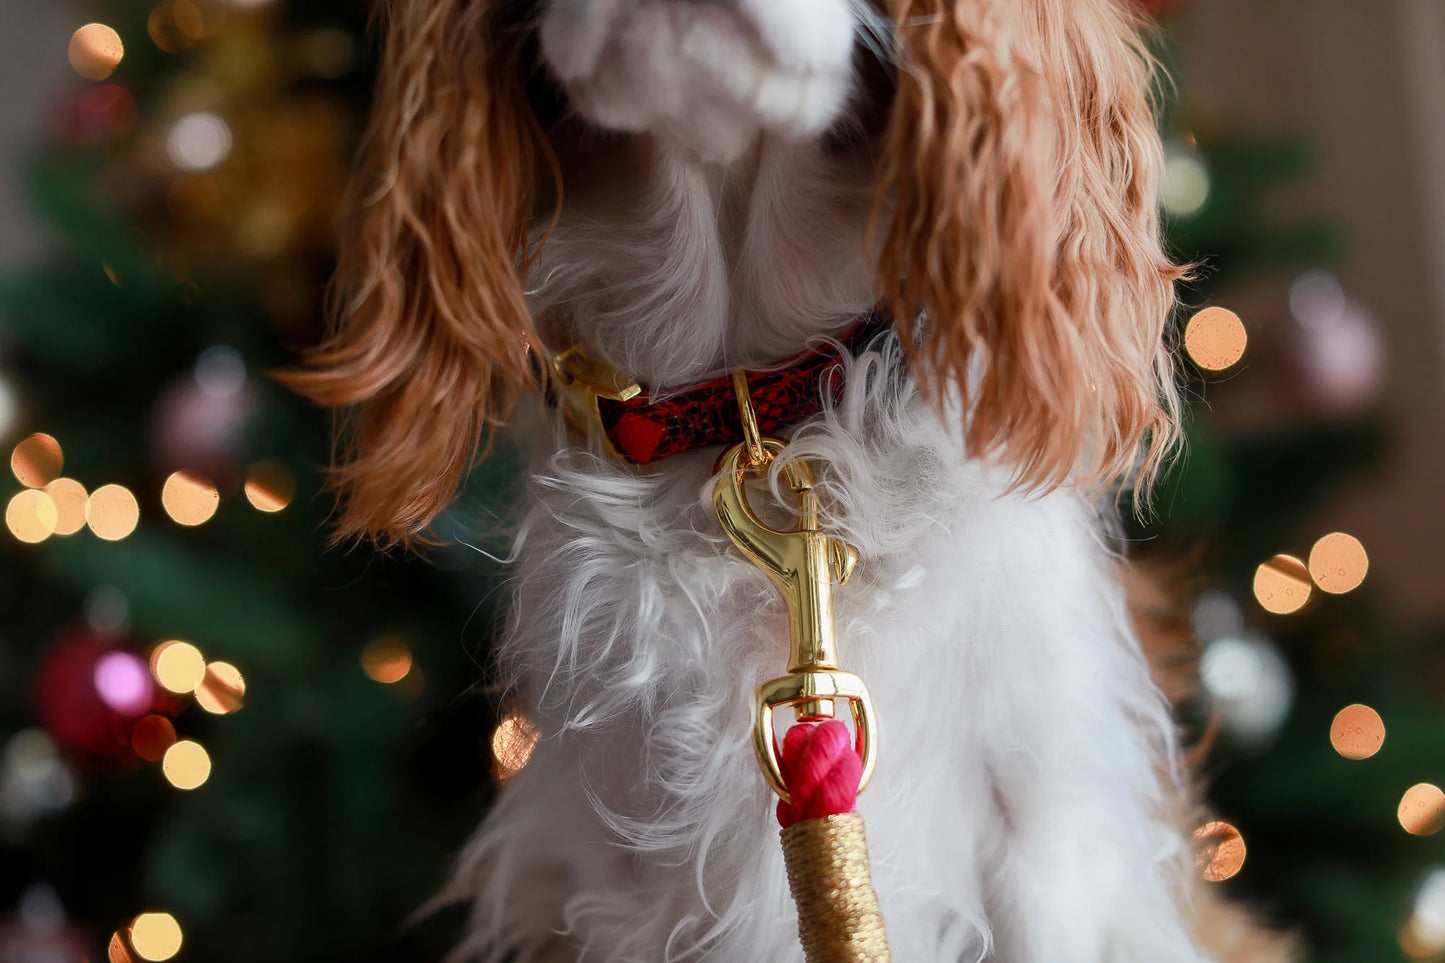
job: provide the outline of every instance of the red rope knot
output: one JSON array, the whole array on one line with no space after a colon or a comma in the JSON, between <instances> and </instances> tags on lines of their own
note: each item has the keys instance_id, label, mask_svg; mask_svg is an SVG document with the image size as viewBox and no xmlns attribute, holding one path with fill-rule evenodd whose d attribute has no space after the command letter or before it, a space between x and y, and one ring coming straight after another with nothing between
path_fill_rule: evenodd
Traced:
<instances>
[{"instance_id":1,"label":"red rope knot","mask_svg":"<svg viewBox=\"0 0 1445 963\"><path fill-rule=\"evenodd\" d=\"M796 724L785 735L780 762L791 803L779 801L776 814L784 830L799 821L855 812L862 767L855 748L853 735L847 725L838 720L830 720L816 725Z\"/></svg>"}]
</instances>

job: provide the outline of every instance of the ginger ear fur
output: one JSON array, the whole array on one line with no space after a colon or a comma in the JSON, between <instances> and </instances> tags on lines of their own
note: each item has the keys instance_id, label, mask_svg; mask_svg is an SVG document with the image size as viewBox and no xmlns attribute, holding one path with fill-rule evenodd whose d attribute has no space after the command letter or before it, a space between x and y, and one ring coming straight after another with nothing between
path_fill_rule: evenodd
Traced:
<instances>
[{"instance_id":1,"label":"ginger ear fur","mask_svg":"<svg viewBox=\"0 0 1445 963\"><path fill-rule=\"evenodd\" d=\"M480 446L540 378L529 348L538 343L524 295L536 161L555 164L526 98L519 30L502 23L505 0L391 0L378 12L387 36L373 110L349 197L346 226L331 295L333 335L307 356L305 369L282 376L289 385L319 405L340 409L330 482L339 497L336 537L370 536L383 545L427 542L432 521L451 502Z\"/></svg>"},{"instance_id":2,"label":"ginger ear fur","mask_svg":"<svg viewBox=\"0 0 1445 963\"><path fill-rule=\"evenodd\" d=\"M1175 440L1179 399L1163 336L1176 281L1187 274L1162 251L1156 196L1163 161L1149 94L1155 66L1143 43L1141 16L1124 0L887 0L897 33L898 85L880 171L875 231L880 247L880 282L928 396L939 408L956 401L967 405L965 440L973 454L991 453L1015 470L1019 487L1042 490L1069 483L1101 485L1138 473L1142 492ZM920 312L927 317L921 339L914 342Z\"/></svg>"}]
</instances>

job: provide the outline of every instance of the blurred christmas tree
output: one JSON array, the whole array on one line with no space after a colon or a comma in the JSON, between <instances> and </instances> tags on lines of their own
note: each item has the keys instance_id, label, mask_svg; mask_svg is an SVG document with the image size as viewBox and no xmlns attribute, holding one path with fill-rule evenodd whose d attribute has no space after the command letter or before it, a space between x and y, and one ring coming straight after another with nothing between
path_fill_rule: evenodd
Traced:
<instances>
[{"instance_id":1,"label":"blurred christmas tree","mask_svg":"<svg viewBox=\"0 0 1445 963\"><path fill-rule=\"evenodd\" d=\"M401 923L441 885L450 855L486 807L494 772L525 760L526 731L497 721L485 669L496 568L463 543L421 561L325 548L325 420L260 376L318 334L336 207L369 92L362 4L353 0L161 0L153 5L96 0L69 53L82 79L56 111L30 172L30 195L57 242L43 269L0 283L0 414L14 449L0 592L7 614L0 665L0 914L0 961L77 960L171 958L213 961L438 959L454 935L455 917L408 927ZM1228 126L1190 116L1187 96L1164 122L1170 153L1166 207L1175 251L1203 265L1185 300L1197 310L1245 296L1284 320L1245 348L1252 312L1185 311L1179 331L1195 367L1189 457L1160 490L1160 521L1138 531L1148 558L1186 557L1205 683L1193 716L1218 739L1210 768L1219 813L1242 829L1249 856L1229 882L1303 930L1320 962L1438 958L1445 947L1445 882L1423 883L1442 846L1406 833L1396 815L1409 787L1430 779L1445 725L1428 703L1439 694L1442 664L1421 644L1397 636L1369 590L1357 544L1308 529L1317 499L1384 444L1370 406L1383 361L1369 316L1317 268L1340 255L1328 231L1274 227L1262 214L1269 194L1309 168L1305 144L1231 139ZM506 456L479 471L467 507L507 503ZM1438 790L1418 789L1400 816L1415 831L1439 829ZM1230 877L1238 847L1219 846L1209 876ZM1367 702L1390 728L1382 749L1370 711L1336 712Z\"/></svg>"},{"instance_id":2,"label":"blurred christmas tree","mask_svg":"<svg viewBox=\"0 0 1445 963\"><path fill-rule=\"evenodd\" d=\"M57 243L43 268L1 284L3 385L16 402L6 433L15 442L0 593L7 613L0 698L0 913L17 912L0 930L0 961L101 959L109 939L111 960L169 958L179 926L185 958L208 961L437 959L449 944L457 920L407 927L403 922L431 895L490 794L493 699L467 690L486 681L478 660L493 624L491 567L464 547L425 562L325 548L327 499L317 493L328 452L325 419L262 376L318 335L337 205L370 84L363 68L363 5L342 0L295 5L168 0L152 5L99 1L68 52L81 80L59 106L30 169L30 196Z\"/></svg>"},{"instance_id":3,"label":"blurred christmas tree","mask_svg":"<svg viewBox=\"0 0 1445 963\"><path fill-rule=\"evenodd\" d=\"M1389 437L1374 402L1387 362L1377 323L1325 268L1348 256L1348 241L1323 224L1282 224L1270 215L1270 197L1311 172L1309 143L1290 135L1271 140L1235 137L1226 123L1192 112L1188 77L1175 75L1183 93L1164 120L1169 169L1163 200L1175 255L1201 265L1185 293L1178 334L1191 372L1188 454L1156 493L1159 518L1138 528L1142 556L1179 575L1192 599L1191 628L1198 647L1201 689L1188 714L1211 753L1205 765L1215 808L1242 831L1246 846L1205 848L1206 873L1300 932L1317 963L1445 959L1445 848L1434 834L1445 824L1445 797L1430 781L1440 779L1439 650L1405 637L1369 588L1367 548L1351 535L1320 527L1319 508L1329 493L1384 455Z\"/></svg>"}]
</instances>

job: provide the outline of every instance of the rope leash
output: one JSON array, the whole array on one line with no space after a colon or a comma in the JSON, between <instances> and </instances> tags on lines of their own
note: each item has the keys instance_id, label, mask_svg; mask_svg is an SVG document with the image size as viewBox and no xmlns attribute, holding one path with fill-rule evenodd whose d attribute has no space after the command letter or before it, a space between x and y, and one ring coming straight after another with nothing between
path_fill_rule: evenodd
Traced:
<instances>
[{"instance_id":1,"label":"rope leash","mask_svg":"<svg viewBox=\"0 0 1445 963\"><path fill-rule=\"evenodd\" d=\"M787 674L757 687L752 742L764 778L779 797L778 814L790 888L799 913L799 935L809 963L885 963L891 960L881 914L872 884L862 820L856 810L857 797L873 774L878 740L871 700L862 679L839 668L831 589L848 581L858 560L854 548L819 530L814 476L805 463L785 465L783 479L798 502L799 525L793 532L779 532L760 521L747 500L746 482L763 476L784 445L760 434L744 372L733 377L744 440L725 453L712 499L721 525L739 551L765 573L782 594L789 613L790 653ZM792 707L796 724L787 732L780 752L772 727L775 709ZM853 716L854 732L833 718L841 701Z\"/></svg>"}]
</instances>

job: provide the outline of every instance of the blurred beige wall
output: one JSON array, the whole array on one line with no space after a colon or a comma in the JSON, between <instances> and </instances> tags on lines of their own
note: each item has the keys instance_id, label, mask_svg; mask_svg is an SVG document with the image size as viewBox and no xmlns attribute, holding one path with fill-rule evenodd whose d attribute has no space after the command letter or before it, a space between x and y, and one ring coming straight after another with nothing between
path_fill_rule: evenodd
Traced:
<instances>
[{"instance_id":1,"label":"blurred beige wall","mask_svg":"<svg viewBox=\"0 0 1445 963\"><path fill-rule=\"evenodd\" d=\"M1188 0L1183 10L1185 53L1181 81L1189 97L1217 122L1260 133L1303 132L1320 154L1316 173L1281 200L1280 211L1323 218L1341 230L1347 254L1333 269L1350 295L1368 305L1379 318L1391 358L1381 403L1395 437L1384 465L1338 494L1318 516L1316 535L1340 528L1361 538L1371 555L1371 579L1400 617L1409 622L1445 619L1445 361L1445 0Z\"/></svg>"},{"instance_id":2,"label":"blurred beige wall","mask_svg":"<svg viewBox=\"0 0 1445 963\"><path fill-rule=\"evenodd\" d=\"M69 0L0 0L0 272L33 260L42 238L31 217L19 171L24 152L37 140L64 84L77 80L66 59L69 37L83 22L77 4Z\"/></svg>"}]
</instances>

